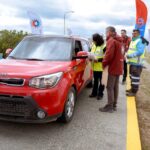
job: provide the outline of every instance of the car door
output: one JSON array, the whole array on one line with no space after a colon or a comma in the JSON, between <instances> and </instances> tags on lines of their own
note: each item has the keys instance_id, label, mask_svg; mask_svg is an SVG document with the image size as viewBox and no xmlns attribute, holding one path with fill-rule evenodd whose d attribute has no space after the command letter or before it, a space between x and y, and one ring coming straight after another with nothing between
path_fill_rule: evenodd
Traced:
<instances>
[{"instance_id":1,"label":"car door","mask_svg":"<svg viewBox=\"0 0 150 150\"><path fill-rule=\"evenodd\" d=\"M89 59L85 59L85 65L86 63L84 70L83 79L85 82L85 83L90 80L92 79L92 73L93 75L92 70L91 61L90 63ZM89 52L90 50L90 45L88 41L84 40L81 41L81 42L83 50L84 51Z\"/></svg>"},{"instance_id":2,"label":"car door","mask_svg":"<svg viewBox=\"0 0 150 150\"><path fill-rule=\"evenodd\" d=\"M84 77L83 78L84 74L84 73L86 65L86 59L74 59L73 62L74 80L76 81L74 81L76 85L78 91L79 93L82 88L83 88L86 81ZM81 41L79 40L75 40L74 43L73 55L76 56L79 51L83 51Z\"/></svg>"}]
</instances>

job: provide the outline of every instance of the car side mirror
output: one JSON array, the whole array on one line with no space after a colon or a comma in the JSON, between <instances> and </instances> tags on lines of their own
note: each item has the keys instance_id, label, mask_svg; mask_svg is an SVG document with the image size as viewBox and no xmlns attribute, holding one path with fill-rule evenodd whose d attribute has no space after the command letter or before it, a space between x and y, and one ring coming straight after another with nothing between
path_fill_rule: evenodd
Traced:
<instances>
[{"instance_id":1,"label":"car side mirror","mask_svg":"<svg viewBox=\"0 0 150 150\"><path fill-rule=\"evenodd\" d=\"M81 52L78 52L76 56L75 55L74 59L84 59L88 58L88 53L84 51L79 51Z\"/></svg>"},{"instance_id":2,"label":"car side mirror","mask_svg":"<svg viewBox=\"0 0 150 150\"><path fill-rule=\"evenodd\" d=\"M88 57L88 53L85 51L81 51L77 53L77 56L80 57Z\"/></svg>"}]
</instances>

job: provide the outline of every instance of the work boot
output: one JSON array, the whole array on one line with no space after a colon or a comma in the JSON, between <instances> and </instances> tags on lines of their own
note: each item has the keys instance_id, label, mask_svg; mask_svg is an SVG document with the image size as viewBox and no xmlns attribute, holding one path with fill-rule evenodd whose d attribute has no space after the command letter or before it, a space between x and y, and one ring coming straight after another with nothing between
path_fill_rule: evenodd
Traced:
<instances>
[{"instance_id":1,"label":"work boot","mask_svg":"<svg viewBox=\"0 0 150 150\"><path fill-rule=\"evenodd\" d=\"M108 105L104 106L106 107L100 108L99 107L99 111L102 112L106 112L113 113L113 109L112 106Z\"/></svg>"},{"instance_id":2,"label":"work boot","mask_svg":"<svg viewBox=\"0 0 150 150\"><path fill-rule=\"evenodd\" d=\"M136 93L130 92L129 91L126 95L129 97L135 97L136 95Z\"/></svg>"}]
</instances>

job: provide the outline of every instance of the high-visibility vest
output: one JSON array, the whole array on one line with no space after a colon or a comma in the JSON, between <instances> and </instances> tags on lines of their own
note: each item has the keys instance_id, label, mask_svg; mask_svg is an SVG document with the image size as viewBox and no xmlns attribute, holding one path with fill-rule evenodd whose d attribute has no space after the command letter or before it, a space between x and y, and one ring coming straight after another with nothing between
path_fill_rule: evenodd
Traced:
<instances>
[{"instance_id":1,"label":"high-visibility vest","mask_svg":"<svg viewBox=\"0 0 150 150\"><path fill-rule=\"evenodd\" d=\"M95 55L96 59L100 59L104 57L104 52L103 51L106 46L104 43L102 46L97 46L97 48L95 44L94 46L93 44L91 52L92 53ZM102 62L92 62L92 65L93 71L103 71Z\"/></svg>"},{"instance_id":2,"label":"high-visibility vest","mask_svg":"<svg viewBox=\"0 0 150 150\"><path fill-rule=\"evenodd\" d=\"M128 63L131 63L143 65L144 64L145 54L145 49L143 53L141 56L139 56L131 58L128 59ZM138 42L142 39L138 38L140 39L136 39L135 41L131 41L127 55L128 54L129 55L135 53L137 50L137 46Z\"/></svg>"}]
</instances>

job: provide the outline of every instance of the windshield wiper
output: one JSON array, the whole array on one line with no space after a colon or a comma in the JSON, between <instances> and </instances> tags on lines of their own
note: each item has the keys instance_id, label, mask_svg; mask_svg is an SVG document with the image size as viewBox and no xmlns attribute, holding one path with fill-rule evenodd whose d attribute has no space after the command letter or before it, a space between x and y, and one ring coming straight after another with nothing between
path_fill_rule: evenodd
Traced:
<instances>
[{"instance_id":1,"label":"windshield wiper","mask_svg":"<svg viewBox=\"0 0 150 150\"><path fill-rule=\"evenodd\" d=\"M28 60L31 61L29 60L34 61L45 61L45 60L34 58L23 58L24 60Z\"/></svg>"},{"instance_id":2,"label":"windshield wiper","mask_svg":"<svg viewBox=\"0 0 150 150\"><path fill-rule=\"evenodd\" d=\"M19 59L13 56L9 56L7 58L17 59Z\"/></svg>"},{"instance_id":3,"label":"windshield wiper","mask_svg":"<svg viewBox=\"0 0 150 150\"><path fill-rule=\"evenodd\" d=\"M8 58L14 59L25 60L38 61L45 61L45 60L34 58L17 58L13 56L8 56Z\"/></svg>"}]
</instances>

